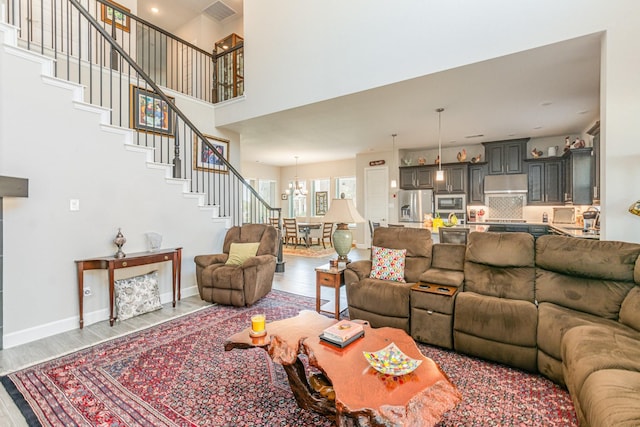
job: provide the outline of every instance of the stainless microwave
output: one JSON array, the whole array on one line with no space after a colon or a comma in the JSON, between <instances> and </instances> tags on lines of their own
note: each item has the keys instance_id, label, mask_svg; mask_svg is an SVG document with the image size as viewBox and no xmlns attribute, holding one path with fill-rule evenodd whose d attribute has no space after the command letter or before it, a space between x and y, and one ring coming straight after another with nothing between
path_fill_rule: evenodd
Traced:
<instances>
[{"instance_id":1,"label":"stainless microwave","mask_svg":"<svg viewBox=\"0 0 640 427\"><path fill-rule=\"evenodd\" d=\"M466 194L435 194L435 212L446 211L446 212L465 213L466 211Z\"/></svg>"}]
</instances>

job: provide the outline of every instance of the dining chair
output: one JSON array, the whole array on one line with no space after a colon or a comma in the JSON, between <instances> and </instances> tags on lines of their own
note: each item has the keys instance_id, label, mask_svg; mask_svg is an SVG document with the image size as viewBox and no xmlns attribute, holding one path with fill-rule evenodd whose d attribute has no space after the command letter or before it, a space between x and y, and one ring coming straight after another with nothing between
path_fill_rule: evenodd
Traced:
<instances>
[{"instance_id":1,"label":"dining chair","mask_svg":"<svg viewBox=\"0 0 640 427\"><path fill-rule=\"evenodd\" d=\"M369 225L371 237L372 241L373 239L374 232L376 228L380 227L381 224L378 222L374 222L370 220L368 221Z\"/></svg>"},{"instance_id":2,"label":"dining chair","mask_svg":"<svg viewBox=\"0 0 640 427\"><path fill-rule=\"evenodd\" d=\"M327 238L330 246L333 246L332 241L333 228L334 224L330 222L324 222L322 228L322 239L321 237L323 248L327 249L326 248L325 242Z\"/></svg>"},{"instance_id":3,"label":"dining chair","mask_svg":"<svg viewBox=\"0 0 640 427\"><path fill-rule=\"evenodd\" d=\"M286 245L292 244L294 245L294 249L298 247L296 246L301 243L300 237L298 229L297 220L294 218L283 218L284 234L284 240Z\"/></svg>"},{"instance_id":4,"label":"dining chair","mask_svg":"<svg viewBox=\"0 0 640 427\"><path fill-rule=\"evenodd\" d=\"M439 227L439 243L445 243L464 244L466 245L469 232L470 232L470 228L455 228Z\"/></svg>"}]
</instances>

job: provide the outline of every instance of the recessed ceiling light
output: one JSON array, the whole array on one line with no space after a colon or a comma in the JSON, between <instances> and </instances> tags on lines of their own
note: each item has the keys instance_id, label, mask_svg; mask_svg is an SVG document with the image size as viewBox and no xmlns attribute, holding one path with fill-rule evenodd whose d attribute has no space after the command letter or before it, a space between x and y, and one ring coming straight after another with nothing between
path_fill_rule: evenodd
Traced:
<instances>
[{"instance_id":1,"label":"recessed ceiling light","mask_svg":"<svg viewBox=\"0 0 640 427\"><path fill-rule=\"evenodd\" d=\"M159 11L160 10L156 7L152 7L151 10L153 13L158 13Z\"/></svg>"}]
</instances>

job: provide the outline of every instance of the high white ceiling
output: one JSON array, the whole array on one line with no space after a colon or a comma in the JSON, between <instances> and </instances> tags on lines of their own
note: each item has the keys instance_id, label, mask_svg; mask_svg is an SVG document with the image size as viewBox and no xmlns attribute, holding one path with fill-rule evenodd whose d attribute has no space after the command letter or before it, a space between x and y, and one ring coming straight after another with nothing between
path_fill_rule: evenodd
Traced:
<instances>
[{"instance_id":1,"label":"high white ceiling","mask_svg":"<svg viewBox=\"0 0 640 427\"><path fill-rule=\"evenodd\" d=\"M395 142L397 148L432 148L438 146L438 118L436 108L442 107L442 147L478 144L482 142L527 137L578 135L600 118L600 35L591 35L370 90L233 124L227 127L241 134L242 160L280 166L294 165L297 155L301 164L353 158L359 153L391 150L393 132L398 135ZM173 24L187 8L195 13L208 7L212 0L191 0L187 1L153 0L177 9L171 11ZM241 0L223 0L233 9ZM148 17L150 21L162 26L161 21Z\"/></svg>"}]
</instances>

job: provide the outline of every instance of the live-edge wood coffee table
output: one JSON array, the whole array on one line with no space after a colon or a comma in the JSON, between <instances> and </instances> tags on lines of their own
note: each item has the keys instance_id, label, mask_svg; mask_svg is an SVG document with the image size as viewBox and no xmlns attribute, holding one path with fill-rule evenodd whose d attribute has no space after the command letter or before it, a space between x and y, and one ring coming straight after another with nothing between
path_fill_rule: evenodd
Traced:
<instances>
[{"instance_id":1,"label":"live-edge wood coffee table","mask_svg":"<svg viewBox=\"0 0 640 427\"><path fill-rule=\"evenodd\" d=\"M421 354L412 338L403 331L395 328L372 328L365 322L365 336L342 349L326 344L319 339L319 335L323 330L338 321L311 311L302 311L298 316L268 323L266 337L250 338L249 328L228 338L224 350L253 348L258 347L266 350L274 362L283 365L298 406L332 417L338 426L426 426L435 425L445 412L453 408L461 399L461 395L435 362ZM379 373L370 366L364 356L363 351L371 352L380 350L393 342L409 357L422 360L420 366L410 374L397 377ZM310 386L304 365L300 358L301 353L307 355L310 365L319 369L330 382L335 394L335 400L320 394Z\"/></svg>"}]
</instances>

